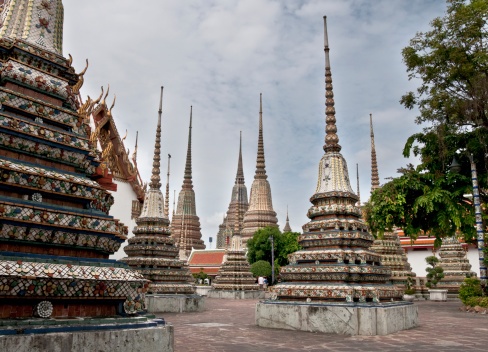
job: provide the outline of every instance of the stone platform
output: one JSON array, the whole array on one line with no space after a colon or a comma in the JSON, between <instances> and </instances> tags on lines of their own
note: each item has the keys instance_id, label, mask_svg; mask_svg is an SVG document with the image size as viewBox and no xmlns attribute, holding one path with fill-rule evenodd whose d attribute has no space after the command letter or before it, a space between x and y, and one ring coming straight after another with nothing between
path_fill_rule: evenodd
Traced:
<instances>
[{"instance_id":1,"label":"stone platform","mask_svg":"<svg viewBox=\"0 0 488 352\"><path fill-rule=\"evenodd\" d=\"M362 303L342 304L314 304L268 301L262 301L256 304L255 322L260 327L317 332L347 335L364 335L369 336L390 334L399 331L419 326L418 315L418 307L408 302L397 302L377 304Z\"/></svg>"},{"instance_id":2,"label":"stone platform","mask_svg":"<svg viewBox=\"0 0 488 352\"><path fill-rule=\"evenodd\" d=\"M179 313L184 312L199 312L205 310L205 297L194 294L193 295L189 294L186 295L182 294L147 294L145 300L148 313L154 313L175 312Z\"/></svg>"},{"instance_id":3,"label":"stone platform","mask_svg":"<svg viewBox=\"0 0 488 352\"><path fill-rule=\"evenodd\" d=\"M60 351L109 351L126 352L141 351L174 352L174 329L172 325L166 325L163 319L148 319L144 317L126 318L117 317L115 318L85 319L34 319L10 321L7 326L4 320L0 327L0 351L31 352Z\"/></svg>"},{"instance_id":4,"label":"stone platform","mask_svg":"<svg viewBox=\"0 0 488 352\"><path fill-rule=\"evenodd\" d=\"M265 299L265 292L258 290L211 290L207 292L207 297L211 298L226 299Z\"/></svg>"}]
</instances>

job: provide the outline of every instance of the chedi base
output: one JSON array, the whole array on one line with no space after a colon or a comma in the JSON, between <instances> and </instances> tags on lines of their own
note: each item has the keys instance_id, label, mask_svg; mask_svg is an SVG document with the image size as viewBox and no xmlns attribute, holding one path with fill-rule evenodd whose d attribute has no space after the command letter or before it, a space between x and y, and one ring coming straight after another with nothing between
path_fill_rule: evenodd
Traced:
<instances>
[{"instance_id":1,"label":"chedi base","mask_svg":"<svg viewBox=\"0 0 488 352\"><path fill-rule=\"evenodd\" d=\"M408 302L397 302L378 304L358 303L316 304L279 302L275 301L263 301L256 304L255 322L260 327L316 332L340 334L345 335L362 335L369 336L390 334L399 331L419 326L418 317L418 307Z\"/></svg>"},{"instance_id":2,"label":"chedi base","mask_svg":"<svg viewBox=\"0 0 488 352\"><path fill-rule=\"evenodd\" d=\"M195 294L191 295L177 294L147 294L145 300L148 313L158 313L171 312L175 313L190 312L197 312L204 311L205 307L205 297Z\"/></svg>"}]
</instances>

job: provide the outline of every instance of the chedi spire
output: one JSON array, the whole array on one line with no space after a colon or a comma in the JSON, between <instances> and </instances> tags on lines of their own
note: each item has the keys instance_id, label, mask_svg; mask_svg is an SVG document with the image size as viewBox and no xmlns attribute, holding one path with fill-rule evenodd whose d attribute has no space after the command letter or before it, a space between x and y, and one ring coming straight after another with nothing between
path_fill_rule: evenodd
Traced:
<instances>
[{"instance_id":1,"label":"chedi spire","mask_svg":"<svg viewBox=\"0 0 488 352\"><path fill-rule=\"evenodd\" d=\"M188 140L188 146L184 174L184 179L182 187L178 197L178 201L176 211L172 218L171 231L175 242L179 244L180 250L180 257L185 260L193 249L205 249L205 245L202 239L200 223L199 218L196 213L195 193L193 188L192 179L192 143L192 108L191 106Z\"/></svg>"},{"instance_id":2,"label":"chedi spire","mask_svg":"<svg viewBox=\"0 0 488 352\"><path fill-rule=\"evenodd\" d=\"M256 231L267 226L278 227L276 213L273 209L270 184L267 179L265 164L263 132L262 93L260 95L259 128L256 170L250 193L250 201L248 211L244 214L242 237L243 243L246 243L248 239L252 237Z\"/></svg>"},{"instance_id":3,"label":"chedi spire","mask_svg":"<svg viewBox=\"0 0 488 352\"><path fill-rule=\"evenodd\" d=\"M371 192L380 187L378 168L376 154L374 139L373 125L372 118L372 114L370 114L370 126L371 148Z\"/></svg>"},{"instance_id":4,"label":"chedi spire","mask_svg":"<svg viewBox=\"0 0 488 352\"><path fill-rule=\"evenodd\" d=\"M221 225L219 225L219 231L217 235L217 248L227 248L231 243L231 239L235 231L240 231L243 227L243 221L244 215L249 206L247 193L247 189L245 185L242 158L242 131L240 137L240 141L237 172L234 185L232 190L231 199L226 215Z\"/></svg>"}]
</instances>

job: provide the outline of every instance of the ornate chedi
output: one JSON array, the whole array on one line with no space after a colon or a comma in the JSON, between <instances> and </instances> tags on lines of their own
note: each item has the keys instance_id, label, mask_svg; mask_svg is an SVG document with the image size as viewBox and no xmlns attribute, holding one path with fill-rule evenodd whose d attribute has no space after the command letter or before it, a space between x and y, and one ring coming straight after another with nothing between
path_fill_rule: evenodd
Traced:
<instances>
[{"instance_id":1,"label":"ornate chedi","mask_svg":"<svg viewBox=\"0 0 488 352\"><path fill-rule=\"evenodd\" d=\"M374 239L361 217L361 210L356 206L358 199L351 187L346 162L340 152L341 148L337 132L329 57L329 51L326 27L325 28L325 69L326 99L326 133L324 149L325 153L319 164L319 174L316 192L311 198L312 205L307 214L311 221L303 226L303 234L298 238L302 249L289 255L290 265L281 268L280 275L283 282L273 287L273 296L280 301L327 302L381 302L401 299L402 292L387 282L390 276L390 269L381 265L381 256L369 249Z\"/></svg>"},{"instance_id":2,"label":"ornate chedi","mask_svg":"<svg viewBox=\"0 0 488 352\"><path fill-rule=\"evenodd\" d=\"M409 277L414 277L417 275L412 272L412 269L408 261L405 251L401 246L397 230L393 232L385 232L381 238L376 239L370 249L381 255L381 264L388 267L391 269L391 282L403 289ZM374 140L372 114L370 114L370 125L371 147L371 165L372 169L371 186L371 193L380 187L379 184L378 170L375 147Z\"/></svg>"},{"instance_id":3,"label":"ornate chedi","mask_svg":"<svg viewBox=\"0 0 488 352\"><path fill-rule=\"evenodd\" d=\"M242 223L235 222L233 234L230 246L226 251L225 260L220 268L216 277L212 284L212 289L206 295L211 298L232 298L230 299L264 298L264 291L261 290L250 270L250 266L247 260L245 252L242 243L241 230L242 232ZM240 213L240 203L237 203L237 212Z\"/></svg>"},{"instance_id":4,"label":"ornate chedi","mask_svg":"<svg viewBox=\"0 0 488 352\"><path fill-rule=\"evenodd\" d=\"M374 139L373 125L372 118L372 114L370 114L370 126L371 148L371 183L372 187L371 188L371 192L372 192L380 186L379 180L379 176L377 163L375 146Z\"/></svg>"},{"instance_id":5,"label":"ornate chedi","mask_svg":"<svg viewBox=\"0 0 488 352\"><path fill-rule=\"evenodd\" d=\"M439 255L440 259L438 265L443 268L445 277L437 284L436 289L447 289L449 294L455 294L457 298L460 286L466 277L476 276L476 274L470 270L471 266L468 259L467 260L466 252L457 238L455 236L443 238L442 244L439 250Z\"/></svg>"},{"instance_id":6,"label":"ornate chedi","mask_svg":"<svg viewBox=\"0 0 488 352\"><path fill-rule=\"evenodd\" d=\"M192 108L191 106L188 143L187 155L185 167L183 185L178 197L178 201L176 211L172 218L171 229L172 236L176 244L179 246L181 259L187 259L192 249L205 249L206 247L201 237L202 237L199 218L196 213L195 193L193 188L192 177L191 141L192 119Z\"/></svg>"},{"instance_id":7,"label":"ornate chedi","mask_svg":"<svg viewBox=\"0 0 488 352\"><path fill-rule=\"evenodd\" d=\"M160 168L161 124L163 88L161 88L161 95L158 116L153 162L152 174L149 187L145 195L141 216L136 219L137 226L133 229L134 237L129 239L129 243L124 249L128 256L122 260L151 281L148 289L148 293L177 294L192 294L196 292L192 276L187 265L178 258L178 249L175 245L173 239L170 235L170 221L164 213L164 198L161 191Z\"/></svg>"},{"instance_id":8,"label":"ornate chedi","mask_svg":"<svg viewBox=\"0 0 488 352\"><path fill-rule=\"evenodd\" d=\"M230 239L232 238L235 227L242 228L244 215L248 208L249 207L247 193L247 189L245 185L242 160L242 136L241 134L240 141L237 174L236 173L235 183L232 190L231 200L225 217L222 224L219 227L219 231L217 235L217 248L227 248L230 244Z\"/></svg>"},{"instance_id":9,"label":"ornate chedi","mask_svg":"<svg viewBox=\"0 0 488 352\"><path fill-rule=\"evenodd\" d=\"M292 232L292 230L289 223L288 208L287 210L286 223L283 229L283 233L288 232Z\"/></svg>"},{"instance_id":10,"label":"ornate chedi","mask_svg":"<svg viewBox=\"0 0 488 352\"><path fill-rule=\"evenodd\" d=\"M80 105L79 90L83 83L83 72L77 75L71 65L73 58L66 59L62 55L63 7L61 0L4 1L0 16L2 25L0 29L0 295L0 318L30 317L33 313L45 317L57 317L110 316L125 312L134 312L143 308L142 294L147 281L138 273L129 269L126 265L108 259L109 254L115 252L126 238L128 228L108 214L114 198L95 180L104 178L100 168L100 154L96 149L96 142L90 138L89 116L95 103L90 99Z\"/></svg>"},{"instance_id":11,"label":"ornate chedi","mask_svg":"<svg viewBox=\"0 0 488 352\"><path fill-rule=\"evenodd\" d=\"M251 188L249 206L244 216L243 223L242 238L244 243L253 236L256 231L265 227L278 227L276 213L273 209L270 185L266 175L264 150L263 133L262 108L262 93L260 95L259 128L257 158L255 175Z\"/></svg>"}]
</instances>

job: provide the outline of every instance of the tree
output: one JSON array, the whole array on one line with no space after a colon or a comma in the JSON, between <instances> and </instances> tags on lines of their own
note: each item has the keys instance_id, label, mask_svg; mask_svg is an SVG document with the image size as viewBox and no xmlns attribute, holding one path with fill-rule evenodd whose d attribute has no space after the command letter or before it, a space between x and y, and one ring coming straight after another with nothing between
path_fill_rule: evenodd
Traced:
<instances>
[{"instance_id":1,"label":"tree","mask_svg":"<svg viewBox=\"0 0 488 352\"><path fill-rule=\"evenodd\" d=\"M430 256L425 258L426 261L428 265L430 265L427 269L426 267L427 275L426 274L427 281L426 286L429 288L435 288L440 280L445 277L443 268L437 265L439 261L439 259L435 256Z\"/></svg>"},{"instance_id":2,"label":"tree","mask_svg":"<svg viewBox=\"0 0 488 352\"><path fill-rule=\"evenodd\" d=\"M272 236L274 239L274 245L275 263L280 266L288 265L288 254L292 253L300 249L298 242L299 233L293 232L282 234L278 228L274 227L266 227L256 231L252 238L247 241L248 253L247 251L248 261L252 264L260 260L264 260L271 263L271 243L268 238Z\"/></svg>"},{"instance_id":3,"label":"tree","mask_svg":"<svg viewBox=\"0 0 488 352\"><path fill-rule=\"evenodd\" d=\"M414 237L423 232L436 236L438 244L441 237L460 231L464 234L466 240L471 241L475 237L473 203L462 196L467 193L472 193L472 186L468 153L472 154L477 167L479 187L482 204L487 202L487 190L488 120L488 0L449 0L446 16L431 21L432 30L425 33L418 33L403 50L403 57L410 79L419 79L421 83L416 92L407 92L400 101L407 109L419 108L420 115L415 119L418 124L427 124L422 133L413 134L407 141L403 153L406 158L413 154L421 159L417 167L410 166L400 169L401 175L374 192L366 209L366 218L373 231L389 230L394 226L402 227L407 235ZM448 169L458 150L463 150L457 157L461 164L461 174L455 174Z\"/></svg>"},{"instance_id":4,"label":"tree","mask_svg":"<svg viewBox=\"0 0 488 352\"><path fill-rule=\"evenodd\" d=\"M271 277L272 269L271 264L268 262L264 260L259 260L251 265L250 270L254 277L260 277L258 276L267 277Z\"/></svg>"}]
</instances>

